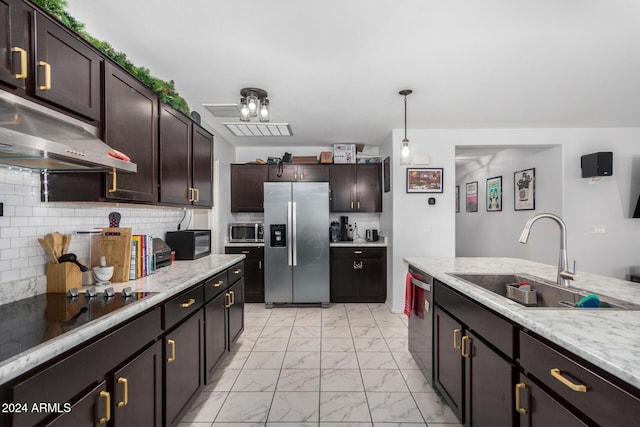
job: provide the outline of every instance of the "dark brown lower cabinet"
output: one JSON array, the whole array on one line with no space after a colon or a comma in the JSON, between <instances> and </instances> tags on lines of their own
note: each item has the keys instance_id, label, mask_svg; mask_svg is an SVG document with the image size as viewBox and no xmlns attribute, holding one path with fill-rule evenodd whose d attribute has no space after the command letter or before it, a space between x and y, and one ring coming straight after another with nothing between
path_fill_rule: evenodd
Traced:
<instances>
[{"instance_id":1,"label":"dark brown lower cabinet","mask_svg":"<svg viewBox=\"0 0 640 427\"><path fill-rule=\"evenodd\" d=\"M226 349L226 338L227 322L226 315L227 295L224 291L207 304L204 307L205 321L205 381L208 380L220 359L224 356Z\"/></svg>"},{"instance_id":2,"label":"dark brown lower cabinet","mask_svg":"<svg viewBox=\"0 0 640 427\"><path fill-rule=\"evenodd\" d=\"M229 296L228 309L228 341L227 348L231 350L231 346L237 341L244 329L244 278L241 278L230 287L228 292Z\"/></svg>"},{"instance_id":3,"label":"dark brown lower cabinet","mask_svg":"<svg viewBox=\"0 0 640 427\"><path fill-rule=\"evenodd\" d=\"M463 329L462 325L456 320L441 309L436 306L434 310L434 385L440 392L458 419L464 423L463 402L463 380L464 368L459 346Z\"/></svg>"},{"instance_id":4,"label":"dark brown lower cabinet","mask_svg":"<svg viewBox=\"0 0 640 427\"><path fill-rule=\"evenodd\" d=\"M114 373L111 379L113 394L112 398L113 410L112 417L116 426L162 426L162 350L161 343L157 342Z\"/></svg>"},{"instance_id":5,"label":"dark brown lower cabinet","mask_svg":"<svg viewBox=\"0 0 640 427\"><path fill-rule=\"evenodd\" d=\"M386 248L356 247L343 248L333 247L330 251L330 277L331 301L335 302L356 303L354 302L380 303L386 301Z\"/></svg>"},{"instance_id":6,"label":"dark brown lower cabinet","mask_svg":"<svg viewBox=\"0 0 640 427\"><path fill-rule=\"evenodd\" d=\"M70 426L77 427L95 427L106 424L112 419L111 406L111 395L107 390L106 381L103 381L83 396L70 408L69 412L65 413L46 425L53 427L66 427Z\"/></svg>"},{"instance_id":7,"label":"dark brown lower cabinet","mask_svg":"<svg viewBox=\"0 0 640 427\"><path fill-rule=\"evenodd\" d=\"M242 247L236 246L225 246L225 254L244 254L246 257L244 261L244 269L245 285L244 290L245 302L250 303L264 303L264 248L261 246Z\"/></svg>"},{"instance_id":8,"label":"dark brown lower cabinet","mask_svg":"<svg viewBox=\"0 0 640 427\"><path fill-rule=\"evenodd\" d=\"M164 397L165 419L165 424L172 426L177 425L190 401L199 390L203 383L203 333L204 319L202 309L197 312L164 336L164 375L165 393Z\"/></svg>"}]
</instances>

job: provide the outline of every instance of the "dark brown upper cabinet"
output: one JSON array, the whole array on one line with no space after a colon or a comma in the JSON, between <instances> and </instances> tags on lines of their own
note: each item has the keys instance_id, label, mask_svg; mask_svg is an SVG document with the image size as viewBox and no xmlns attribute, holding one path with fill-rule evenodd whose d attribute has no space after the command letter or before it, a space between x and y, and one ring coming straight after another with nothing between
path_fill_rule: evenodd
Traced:
<instances>
[{"instance_id":1,"label":"dark brown upper cabinet","mask_svg":"<svg viewBox=\"0 0 640 427\"><path fill-rule=\"evenodd\" d=\"M28 22L28 14L26 14L27 7L19 0L0 0L0 39L0 81L20 89L25 89L27 79L29 76L29 61L30 50L28 37L25 37L25 28L29 29Z\"/></svg>"},{"instance_id":2,"label":"dark brown upper cabinet","mask_svg":"<svg viewBox=\"0 0 640 427\"><path fill-rule=\"evenodd\" d=\"M330 210L333 212L382 212L381 164L335 165L330 166Z\"/></svg>"},{"instance_id":3,"label":"dark brown upper cabinet","mask_svg":"<svg viewBox=\"0 0 640 427\"><path fill-rule=\"evenodd\" d=\"M268 165L269 173L268 171L269 181L304 182L325 182L329 181L329 165L317 164L306 164L292 165L288 164L286 165Z\"/></svg>"},{"instance_id":4,"label":"dark brown upper cabinet","mask_svg":"<svg viewBox=\"0 0 640 427\"><path fill-rule=\"evenodd\" d=\"M213 177L213 137L205 130L191 121L188 117L166 105L162 104L160 108L160 203L209 207L213 206Z\"/></svg>"},{"instance_id":5,"label":"dark brown upper cabinet","mask_svg":"<svg viewBox=\"0 0 640 427\"><path fill-rule=\"evenodd\" d=\"M264 182L268 182L268 169L265 165L255 164L232 164L230 169L231 171L231 212L264 212Z\"/></svg>"},{"instance_id":6,"label":"dark brown upper cabinet","mask_svg":"<svg viewBox=\"0 0 640 427\"><path fill-rule=\"evenodd\" d=\"M34 14L34 33L35 47L34 62L32 66L35 78L33 90L33 95L86 118L96 121L100 120L102 103L101 90L101 67L102 59L98 52L91 47L83 40L59 24L35 10Z\"/></svg>"}]
</instances>

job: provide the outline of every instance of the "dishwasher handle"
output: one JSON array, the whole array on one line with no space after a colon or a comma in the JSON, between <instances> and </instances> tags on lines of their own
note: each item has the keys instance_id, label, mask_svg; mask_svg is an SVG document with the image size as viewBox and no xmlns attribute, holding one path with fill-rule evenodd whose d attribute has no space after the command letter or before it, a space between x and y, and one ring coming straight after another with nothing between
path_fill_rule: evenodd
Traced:
<instances>
[{"instance_id":1,"label":"dishwasher handle","mask_svg":"<svg viewBox=\"0 0 640 427\"><path fill-rule=\"evenodd\" d=\"M416 279L414 275L411 279L412 284L421 288L428 292L431 292L431 283L427 283L417 279ZM427 276L427 277L431 278L428 276Z\"/></svg>"}]
</instances>

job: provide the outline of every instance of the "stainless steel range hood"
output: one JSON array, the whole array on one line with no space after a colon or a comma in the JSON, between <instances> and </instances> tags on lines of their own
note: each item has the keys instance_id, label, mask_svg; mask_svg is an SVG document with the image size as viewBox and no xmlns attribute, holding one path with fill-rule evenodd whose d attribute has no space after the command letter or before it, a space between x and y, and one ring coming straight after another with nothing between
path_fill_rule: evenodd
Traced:
<instances>
[{"instance_id":1,"label":"stainless steel range hood","mask_svg":"<svg viewBox=\"0 0 640 427\"><path fill-rule=\"evenodd\" d=\"M113 150L97 137L99 131L95 127L0 89L0 164L32 169L57 171L110 171L137 172L137 164L112 157L109 153Z\"/></svg>"}]
</instances>

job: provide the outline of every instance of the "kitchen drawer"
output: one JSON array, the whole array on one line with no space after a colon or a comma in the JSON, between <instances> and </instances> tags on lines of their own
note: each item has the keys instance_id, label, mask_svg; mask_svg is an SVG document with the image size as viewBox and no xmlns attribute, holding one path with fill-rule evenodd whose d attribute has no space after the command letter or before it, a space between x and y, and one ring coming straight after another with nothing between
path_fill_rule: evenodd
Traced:
<instances>
[{"instance_id":1,"label":"kitchen drawer","mask_svg":"<svg viewBox=\"0 0 640 427\"><path fill-rule=\"evenodd\" d=\"M262 258L264 255L264 248L261 246L225 246L225 254L244 254L248 258Z\"/></svg>"},{"instance_id":2,"label":"kitchen drawer","mask_svg":"<svg viewBox=\"0 0 640 427\"><path fill-rule=\"evenodd\" d=\"M478 334L511 359L515 359L514 342L514 338L516 331L515 326L489 310L465 297L459 293L438 281L434 279L434 301L464 324L469 326L471 330Z\"/></svg>"},{"instance_id":3,"label":"kitchen drawer","mask_svg":"<svg viewBox=\"0 0 640 427\"><path fill-rule=\"evenodd\" d=\"M244 262L239 262L233 266L228 269L228 279L230 285L234 284L237 281L244 276Z\"/></svg>"},{"instance_id":4,"label":"kitchen drawer","mask_svg":"<svg viewBox=\"0 0 640 427\"><path fill-rule=\"evenodd\" d=\"M214 298L227 288L228 288L229 284L227 270L225 271L205 280L204 285L204 301L207 302Z\"/></svg>"},{"instance_id":5,"label":"kitchen drawer","mask_svg":"<svg viewBox=\"0 0 640 427\"><path fill-rule=\"evenodd\" d=\"M627 426L636 425L640 417L640 398L626 391L595 372L597 368L587 367L588 363L575 360L576 356L569 357L525 332L520 332L520 364L525 371L535 377L577 409L600 425L613 426ZM567 381L567 385L551 375L551 370L559 370L558 374ZM573 391L568 382L578 385L583 385L586 391Z\"/></svg>"},{"instance_id":6,"label":"kitchen drawer","mask_svg":"<svg viewBox=\"0 0 640 427\"><path fill-rule=\"evenodd\" d=\"M126 361L133 354L156 339L160 333L160 309L157 308L130 321L125 325L50 366L27 378L14 385L12 391L13 402L49 402L72 403L86 388L103 380L105 373ZM14 413L14 425L34 425L50 414L35 412Z\"/></svg>"},{"instance_id":7,"label":"kitchen drawer","mask_svg":"<svg viewBox=\"0 0 640 427\"><path fill-rule=\"evenodd\" d=\"M166 331L202 307L204 300L203 284L200 284L195 287L181 293L165 303L163 306L163 329Z\"/></svg>"},{"instance_id":8,"label":"kitchen drawer","mask_svg":"<svg viewBox=\"0 0 640 427\"><path fill-rule=\"evenodd\" d=\"M338 247L334 247L330 249L335 257L354 258L381 258L385 257L386 252L386 248L382 247L352 247L344 248Z\"/></svg>"}]
</instances>

